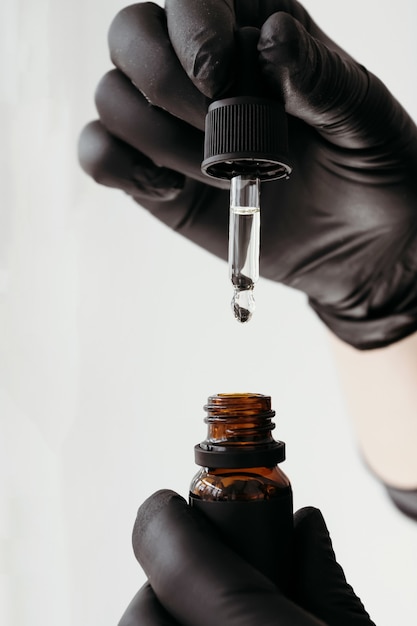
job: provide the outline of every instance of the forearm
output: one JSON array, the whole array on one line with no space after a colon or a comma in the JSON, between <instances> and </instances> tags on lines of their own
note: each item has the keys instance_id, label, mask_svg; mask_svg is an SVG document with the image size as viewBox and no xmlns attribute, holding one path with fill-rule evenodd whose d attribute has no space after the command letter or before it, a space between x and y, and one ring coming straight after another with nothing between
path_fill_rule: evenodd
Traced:
<instances>
[{"instance_id":1,"label":"forearm","mask_svg":"<svg viewBox=\"0 0 417 626\"><path fill-rule=\"evenodd\" d=\"M343 388L361 453L372 471L387 484L402 489L417 489L417 332L403 340L382 349L366 351L357 351L331 334L331 342Z\"/></svg>"}]
</instances>

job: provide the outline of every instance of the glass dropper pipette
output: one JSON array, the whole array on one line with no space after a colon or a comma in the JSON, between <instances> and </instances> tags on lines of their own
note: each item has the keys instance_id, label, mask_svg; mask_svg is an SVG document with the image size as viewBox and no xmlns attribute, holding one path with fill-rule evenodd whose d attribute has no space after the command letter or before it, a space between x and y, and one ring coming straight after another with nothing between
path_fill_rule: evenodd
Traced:
<instances>
[{"instance_id":1,"label":"glass dropper pipette","mask_svg":"<svg viewBox=\"0 0 417 626\"><path fill-rule=\"evenodd\" d=\"M232 91L241 95L215 101L209 107L206 118L204 152L202 171L211 177L230 180L229 273L234 289L232 308L236 319L241 322L250 321L255 305L253 294L254 286L259 277L260 239L260 182L288 177L292 169L288 159L287 120L283 103L265 96L265 86L261 83L258 62L257 44L260 30L247 26L237 31L236 36L239 64L236 81Z\"/></svg>"},{"instance_id":2,"label":"glass dropper pipette","mask_svg":"<svg viewBox=\"0 0 417 626\"><path fill-rule=\"evenodd\" d=\"M230 201L229 246L228 258L229 266L229 274L234 290L232 301L232 307L235 318L243 323L249 321L255 309L255 302L253 292L254 287L259 277L260 235L260 178L239 175L231 178Z\"/></svg>"}]
</instances>

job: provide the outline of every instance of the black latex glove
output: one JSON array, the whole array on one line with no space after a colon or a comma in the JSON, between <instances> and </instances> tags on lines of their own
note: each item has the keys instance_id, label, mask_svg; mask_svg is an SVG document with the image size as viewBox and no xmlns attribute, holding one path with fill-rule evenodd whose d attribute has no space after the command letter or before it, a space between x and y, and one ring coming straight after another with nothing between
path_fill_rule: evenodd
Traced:
<instances>
[{"instance_id":1,"label":"black latex glove","mask_svg":"<svg viewBox=\"0 0 417 626\"><path fill-rule=\"evenodd\" d=\"M289 180L264 183L262 190L261 275L304 291L320 317L343 340L361 349L381 347L417 331L417 127L378 79L353 60L320 31L299 3L289 0L166 0L165 10L151 3L135 4L117 14L108 35L112 60L117 68L106 75L97 88L96 101L100 119L86 127L80 139L80 160L84 169L102 184L123 189L164 223L224 259L227 253L228 192L201 173L204 118L209 102L225 92L231 96L234 68L240 59L234 57L234 32L237 27L249 25L259 27L259 69L273 97L284 100L289 117L289 143L294 170Z\"/></svg>"},{"instance_id":2,"label":"black latex glove","mask_svg":"<svg viewBox=\"0 0 417 626\"><path fill-rule=\"evenodd\" d=\"M295 597L290 601L266 578L223 544L213 529L199 513L188 506L184 500L174 492L165 490L152 495L139 509L133 535L133 546L137 558L150 581L137 593L118 626L210 626L214 624L232 626L375 626L360 601L347 583L342 570L336 561L327 529L320 511L312 508L302 509L295 514Z\"/></svg>"}]
</instances>

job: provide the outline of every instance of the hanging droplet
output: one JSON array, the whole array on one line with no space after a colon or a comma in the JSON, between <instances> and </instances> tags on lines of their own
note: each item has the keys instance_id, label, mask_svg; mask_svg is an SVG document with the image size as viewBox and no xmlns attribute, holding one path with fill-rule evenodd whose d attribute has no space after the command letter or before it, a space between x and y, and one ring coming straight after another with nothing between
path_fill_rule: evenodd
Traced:
<instances>
[{"instance_id":1,"label":"hanging droplet","mask_svg":"<svg viewBox=\"0 0 417 626\"><path fill-rule=\"evenodd\" d=\"M244 323L250 320L255 309L255 300L253 294L253 288L245 289L243 290L235 288L233 298L231 303L233 312L235 317L239 322Z\"/></svg>"}]
</instances>

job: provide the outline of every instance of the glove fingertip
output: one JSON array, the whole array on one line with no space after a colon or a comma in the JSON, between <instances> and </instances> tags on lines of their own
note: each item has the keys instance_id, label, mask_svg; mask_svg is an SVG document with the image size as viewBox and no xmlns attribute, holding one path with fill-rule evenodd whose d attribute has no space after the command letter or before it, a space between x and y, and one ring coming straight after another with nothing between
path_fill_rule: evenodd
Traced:
<instances>
[{"instance_id":1,"label":"glove fingertip","mask_svg":"<svg viewBox=\"0 0 417 626\"><path fill-rule=\"evenodd\" d=\"M307 34L303 26L289 14L284 12L276 12L267 19L262 28L258 47L260 54L261 61L263 61L266 71L273 71L275 73L281 63L286 65L293 64L299 64L305 52L308 42Z\"/></svg>"},{"instance_id":2,"label":"glove fingertip","mask_svg":"<svg viewBox=\"0 0 417 626\"><path fill-rule=\"evenodd\" d=\"M141 538L150 528L154 519L158 516L160 512L164 509L175 507L187 507L187 504L183 497L171 490L167 489L162 489L149 496L141 505L138 510L132 533L132 541L133 549L136 557L140 562L139 553L139 547Z\"/></svg>"},{"instance_id":3,"label":"glove fingertip","mask_svg":"<svg viewBox=\"0 0 417 626\"><path fill-rule=\"evenodd\" d=\"M83 170L97 182L100 182L100 176L101 168L100 164L108 151L109 138L107 133L99 121L95 120L87 124L82 130L79 137L77 149L79 162Z\"/></svg>"},{"instance_id":4,"label":"glove fingertip","mask_svg":"<svg viewBox=\"0 0 417 626\"><path fill-rule=\"evenodd\" d=\"M296 527L300 528L306 526L313 533L319 531L324 532L328 535L328 531L326 523L320 509L315 507L309 506L299 509L294 515L294 520Z\"/></svg>"},{"instance_id":5,"label":"glove fingertip","mask_svg":"<svg viewBox=\"0 0 417 626\"><path fill-rule=\"evenodd\" d=\"M193 0L166 0L165 4L168 32L176 54L187 74L197 88L208 98L215 98L228 89L233 79L234 45L234 14L232 0L201 0L197 3Z\"/></svg>"},{"instance_id":6,"label":"glove fingertip","mask_svg":"<svg viewBox=\"0 0 417 626\"><path fill-rule=\"evenodd\" d=\"M326 558L336 559L335 557L329 532L323 516L320 510L314 507L306 507L296 512L294 516L294 524L296 536L296 543L298 554L303 555L312 551L319 553Z\"/></svg>"}]
</instances>

